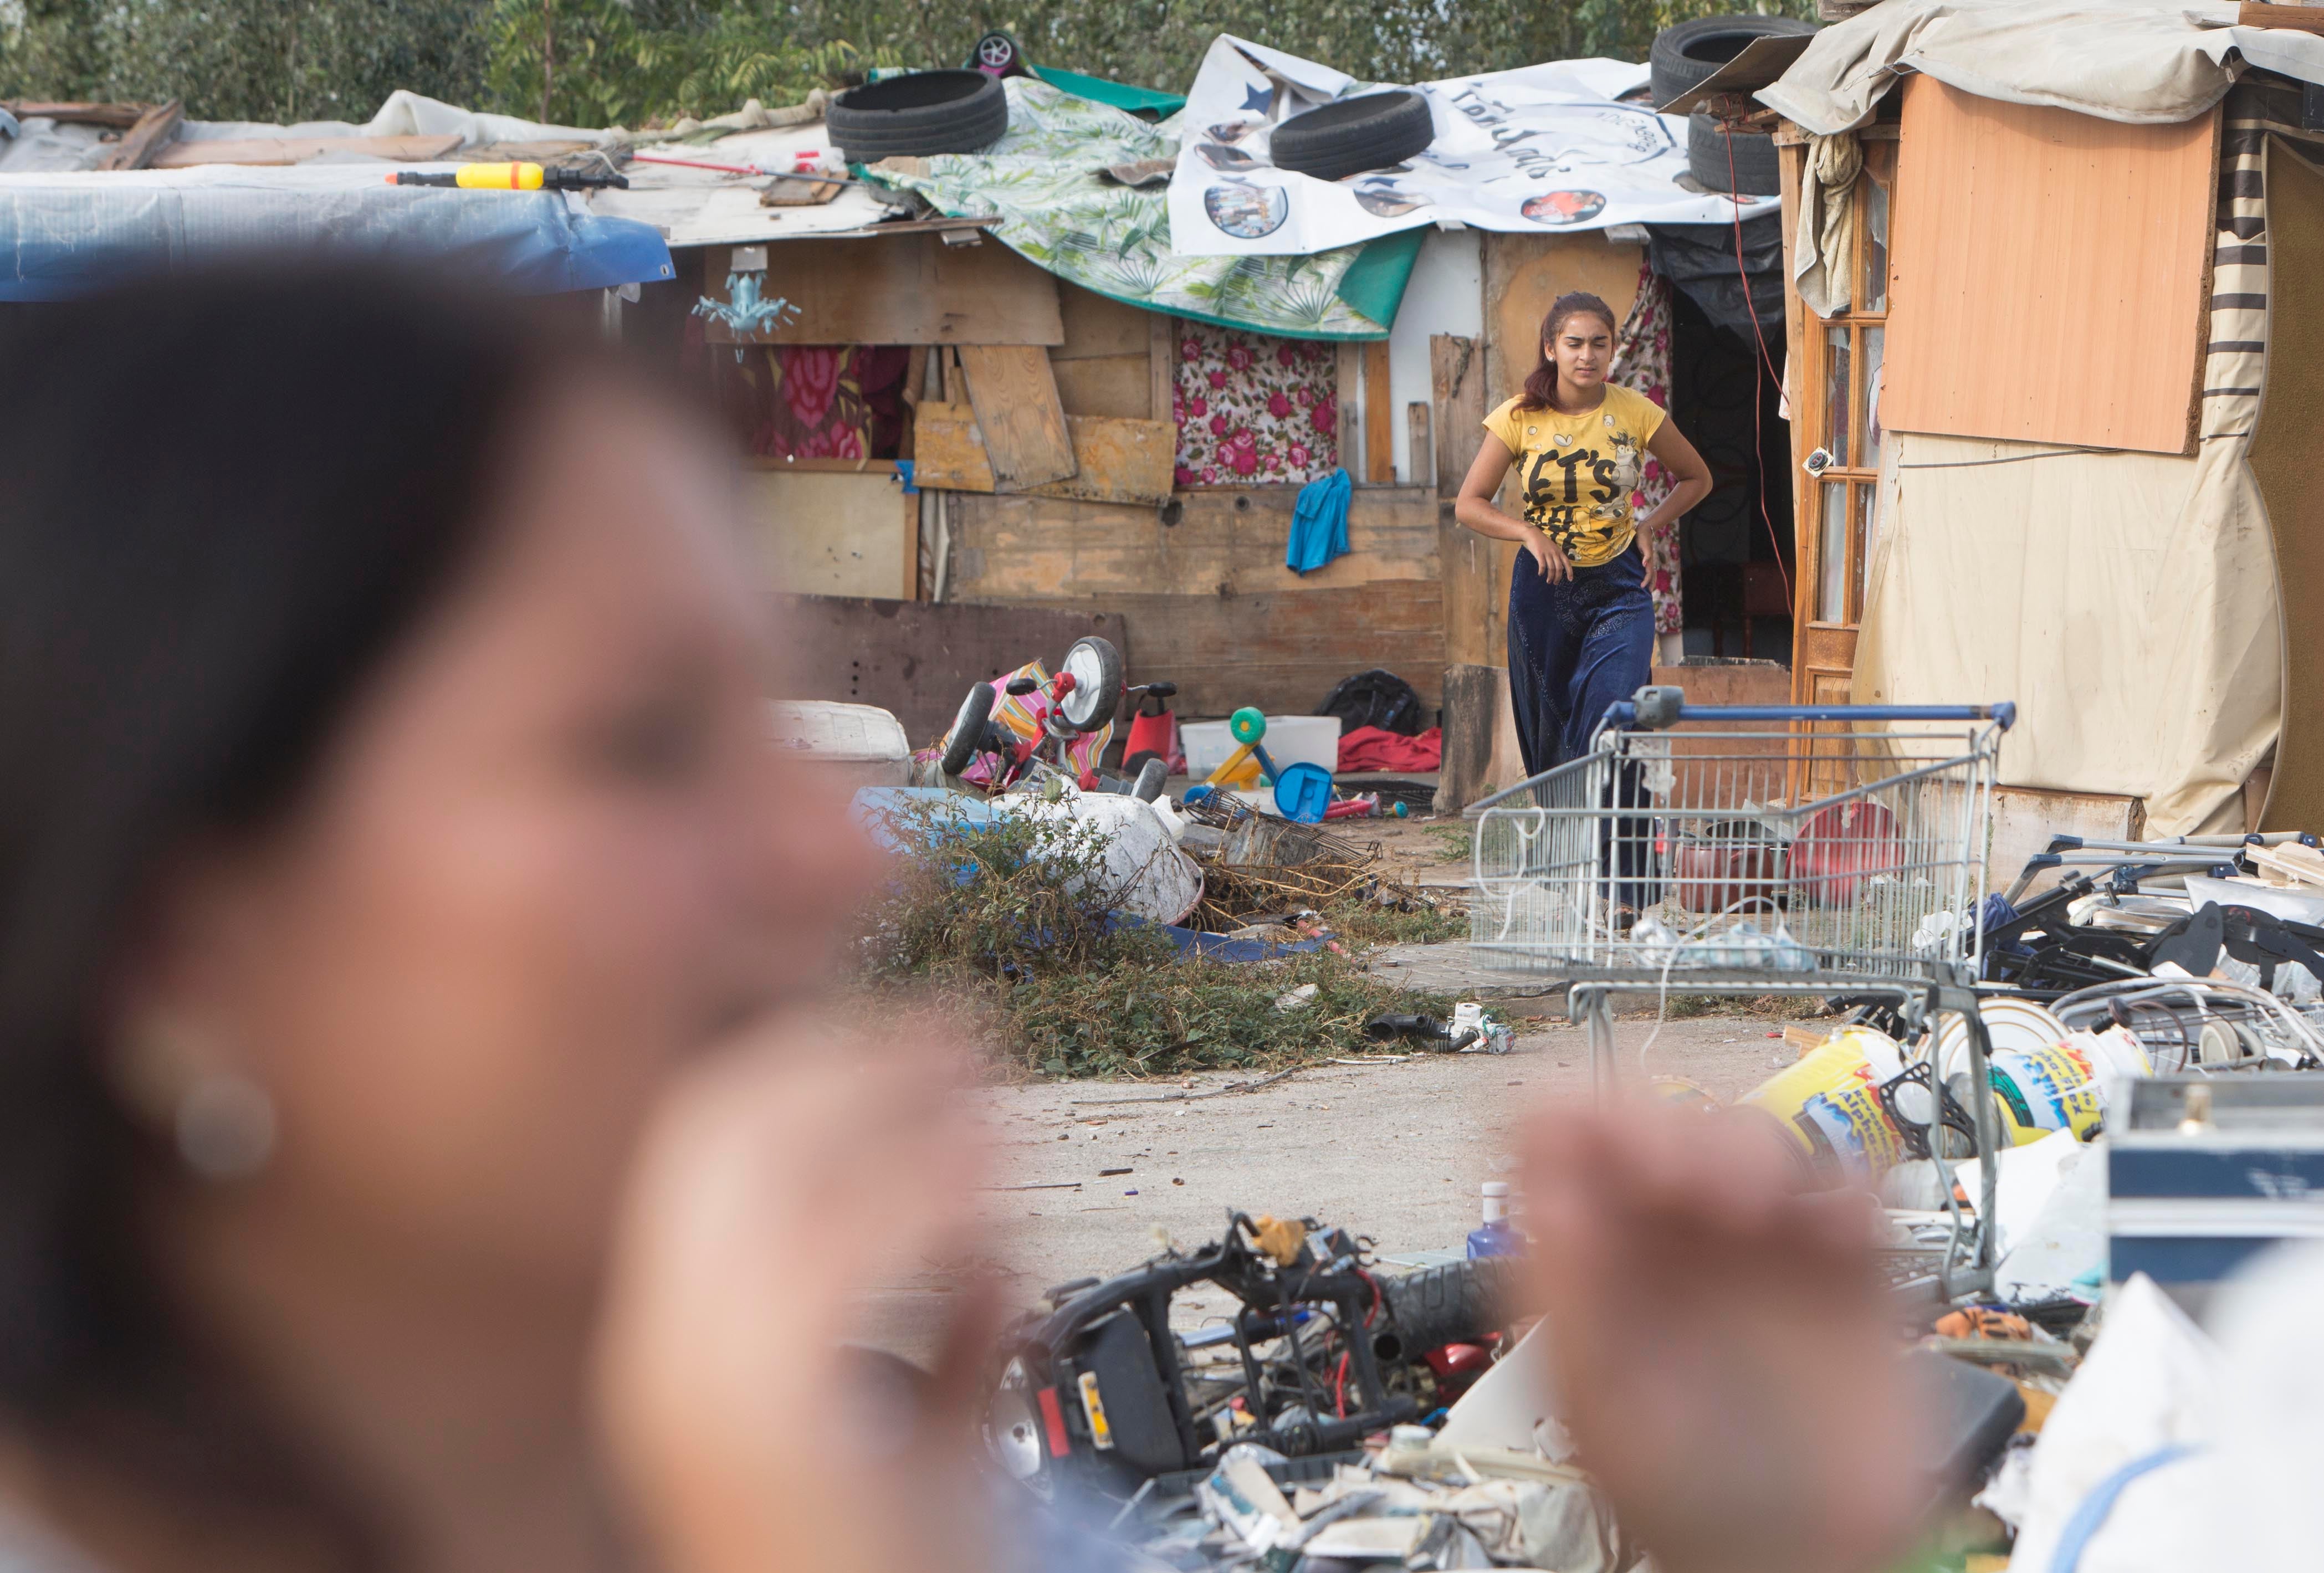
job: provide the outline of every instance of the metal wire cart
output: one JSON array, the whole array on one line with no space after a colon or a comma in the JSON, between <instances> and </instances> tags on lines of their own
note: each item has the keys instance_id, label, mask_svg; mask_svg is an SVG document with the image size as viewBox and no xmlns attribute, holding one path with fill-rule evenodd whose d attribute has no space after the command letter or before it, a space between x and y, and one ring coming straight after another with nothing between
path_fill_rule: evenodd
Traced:
<instances>
[{"instance_id":1,"label":"metal wire cart","mask_svg":"<svg viewBox=\"0 0 2324 1573\"><path fill-rule=\"evenodd\" d=\"M1988 1044L1976 994L1986 852L1999 737L2014 721L2015 706L1707 707L1688 705L1677 687L1649 687L1610 708L1588 755L1536 776L1475 805L1472 947L1488 965L1567 980L1572 1014L1588 1025L1594 1086L1606 1091L1615 1073L1612 997L1640 993L1836 996L1887 1006L1911 1039L1949 1012L1968 1023L1965 1090L1986 1088ZM1877 1091L1914 1145L1938 1162L1956 1227L1932 1276L1948 1299L1990 1285L1997 1124L1990 1097L1953 1098L1926 1059ZM1984 1182L1975 1227L1961 1219L1945 1159L1978 1156Z\"/></svg>"}]
</instances>

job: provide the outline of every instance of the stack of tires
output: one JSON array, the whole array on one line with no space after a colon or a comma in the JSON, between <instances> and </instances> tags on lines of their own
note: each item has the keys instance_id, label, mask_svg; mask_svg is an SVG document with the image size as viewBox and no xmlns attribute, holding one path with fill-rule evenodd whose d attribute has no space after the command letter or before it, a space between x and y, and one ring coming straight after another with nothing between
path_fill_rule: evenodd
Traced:
<instances>
[{"instance_id":1,"label":"stack of tires","mask_svg":"<svg viewBox=\"0 0 2324 1573\"><path fill-rule=\"evenodd\" d=\"M1798 36L1816 31L1815 24L1790 17L1743 14L1697 18L1665 29L1654 39L1649 60L1652 95L1656 105L1665 105L1697 87L1761 36ZM1688 149L1691 175L1708 190L1770 197L1780 193L1779 171L1772 137L1765 133L1728 132L1715 116L1699 112L1690 115Z\"/></svg>"},{"instance_id":2,"label":"stack of tires","mask_svg":"<svg viewBox=\"0 0 2324 1573\"><path fill-rule=\"evenodd\" d=\"M826 127L832 141L848 162L869 164L891 156L922 157L981 152L1001 139L1008 128L1008 104L1001 78L979 69L950 69L914 72L865 84L839 94L826 109Z\"/></svg>"}]
</instances>

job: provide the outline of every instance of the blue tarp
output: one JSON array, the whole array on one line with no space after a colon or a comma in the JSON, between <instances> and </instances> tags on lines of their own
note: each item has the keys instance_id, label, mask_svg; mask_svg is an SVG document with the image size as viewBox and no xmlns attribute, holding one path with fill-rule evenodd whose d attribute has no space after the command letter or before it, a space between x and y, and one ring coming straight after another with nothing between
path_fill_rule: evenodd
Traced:
<instances>
[{"instance_id":1,"label":"blue tarp","mask_svg":"<svg viewBox=\"0 0 2324 1573\"><path fill-rule=\"evenodd\" d=\"M388 186L377 160L283 168L205 167L165 171L32 174L0 177L0 301L51 301L250 253L389 260L430 270L449 280L530 295L605 288L675 277L669 246L656 228L636 221L597 216L562 193L479 191Z\"/></svg>"}]
</instances>

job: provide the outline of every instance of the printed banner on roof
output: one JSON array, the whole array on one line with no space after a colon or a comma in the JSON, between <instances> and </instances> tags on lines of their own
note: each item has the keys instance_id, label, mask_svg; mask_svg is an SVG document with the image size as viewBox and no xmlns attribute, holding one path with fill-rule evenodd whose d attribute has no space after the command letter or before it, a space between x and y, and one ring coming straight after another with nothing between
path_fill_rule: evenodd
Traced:
<instances>
[{"instance_id":1,"label":"printed banner on roof","mask_svg":"<svg viewBox=\"0 0 2324 1573\"><path fill-rule=\"evenodd\" d=\"M1185 255L1310 254L1433 223L1521 233L1600 229L1626 224L1705 224L1779 210L1775 198L1735 198L1703 190L1688 174L1686 121L1620 98L1647 86L1647 68L1601 59L1564 61L1420 85L1435 126L1433 144L1406 163L1330 182L1275 167L1268 155L1271 131L1288 118L1336 99L1382 90L1317 63L1223 34L1212 44L1179 117L1183 139L1168 194L1173 247Z\"/></svg>"}]
</instances>

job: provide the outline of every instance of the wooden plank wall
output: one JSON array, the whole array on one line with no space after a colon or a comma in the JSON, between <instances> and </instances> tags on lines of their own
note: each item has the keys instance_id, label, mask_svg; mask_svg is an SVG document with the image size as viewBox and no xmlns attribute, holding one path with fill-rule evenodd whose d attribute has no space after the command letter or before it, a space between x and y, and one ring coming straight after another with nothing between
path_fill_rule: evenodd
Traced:
<instances>
[{"instance_id":1,"label":"wooden plank wall","mask_svg":"<svg viewBox=\"0 0 2324 1573\"><path fill-rule=\"evenodd\" d=\"M1156 509L1045 498L955 494L950 499L953 546L950 594L970 602L1077 607L1120 613L1135 638L1134 680L1166 678L1180 684L1179 709L1187 715L1222 715L1246 703L1277 713L1310 713L1342 676L1383 666L1410 681L1432 710L1438 703L1445 662L1443 603L1438 571L1439 513L1434 487L1359 488L1350 512L1351 553L1302 577L1283 566L1296 487L1180 492L1176 524Z\"/></svg>"},{"instance_id":2,"label":"wooden plank wall","mask_svg":"<svg viewBox=\"0 0 2324 1573\"><path fill-rule=\"evenodd\" d=\"M2126 124L2070 111L1978 98L1925 76L1905 82L1891 253L1892 291L1881 419L1888 429L2178 454L2193 452L2200 372L2205 357L2219 111L2181 124Z\"/></svg>"}]
</instances>

